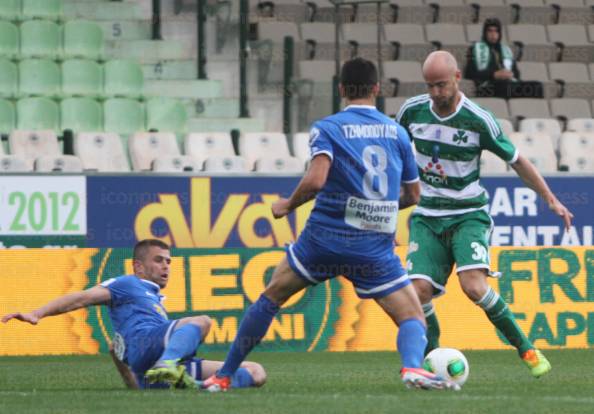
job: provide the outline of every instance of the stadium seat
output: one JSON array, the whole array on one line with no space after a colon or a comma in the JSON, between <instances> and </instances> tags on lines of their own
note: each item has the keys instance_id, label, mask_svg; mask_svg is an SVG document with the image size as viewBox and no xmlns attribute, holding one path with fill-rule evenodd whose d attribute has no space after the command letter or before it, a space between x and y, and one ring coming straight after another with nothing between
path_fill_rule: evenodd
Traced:
<instances>
[{"instance_id":1,"label":"stadium seat","mask_svg":"<svg viewBox=\"0 0 594 414\"><path fill-rule=\"evenodd\" d=\"M153 161L162 156L180 156L181 154L178 147L175 134L163 132L157 133L138 132L132 135L128 142L133 169L136 171L142 171L151 170Z\"/></svg>"},{"instance_id":2,"label":"stadium seat","mask_svg":"<svg viewBox=\"0 0 594 414\"><path fill-rule=\"evenodd\" d=\"M160 156L154 159L152 163L152 170L156 172L167 173L174 173L195 172L201 170L201 165L193 158L189 156L179 155L173 156Z\"/></svg>"},{"instance_id":3,"label":"stadium seat","mask_svg":"<svg viewBox=\"0 0 594 414\"><path fill-rule=\"evenodd\" d=\"M527 134L519 132L511 134L510 138L519 151L519 153L532 162L540 172L545 173L557 172L557 162L552 140L549 135L536 133L532 134Z\"/></svg>"},{"instance_id":4,"label":"stadium seat","mask_svg":"<svg viewBox=\"0 0 594 414\"><path fill-rule=\"evenodd\" d=\"M560 24L556 25L551 25L547 26L548 37L550 41L561 47L562 52L561 56L563 61L572 62L579 62L590 63L594 58L594 46L588 40L586 29L584 25L570 24Z\"/></svg>"},{"instance_id":5,"label":"stadium seat","mask_svg":"<svg viewBox=\"0 0 594 414\"><path fill-rule=\"evenodd\" d=\"M557 23L562 24L578 24L582 25L590 23L592 20L592 9L585 4L583 0L545 0L545 4L553 6L559 6L558 14L556 17Z\"/></svg>"},{"instance_id":6,"label":"stadium seat","mask_svg":"<svg viewBox=\"0 0 594 414\"><path fill-rule=\"evenodd\" d=\"M542 0L514 0L507 3L511 4L512 12L512 23L543 25L554 23L554 18L555 16L553 8L544 4Z\"/></svg>"},{"instance_id":7,"label":"stadium seat","mask_svg":"<svg viewBox=\"0 0 594 414\"><path fill-rule=\"evenodd\" d=\"M549 77L548 69L545 63L541 62L533 62L521 61L516 63L519 71L520 71L520 78L525 81L537 81L542 83L544 95L545 98L553 98L558 96L561 92L560 86L555 82L552 81Z\"/></svg>"},{"instance_id":8,"label":"stadium seat","mask_svg":"<svg viewBox=\"0 0 594 414\"><path fill-rule=\"evenodd\" d=\"M339 21L342 23L354 22L356 15L356 7L349 5L340 8L337 15L334 4L328 0L316 0L306 2L310 8L309 15L311 20L318 22L328 22L333 24Z\"/></svg>"},{"instance_id":9,"label":"stadium seat","mask_svg":"<svg viewBox=\"0 0 594 414\"><path fill-rule=\"evenodd\" d=\"M383 66L384 77L390 81L390 84L387 83L381 87L385 92L385 96L414 96L426 92L426 87L424 79L422 75L421 63L414 61L394 61L392 62L384 62Z\"/></svg>"},{"instance_id":10,"label":"stadium seat","mask_svg":"<svg viewBox=\"0 0 594 414\"><path fill-rule=\"evenodd\" d=\"M206 159L204 163L204 171L207 172L216 174L221 173L245 173L249 171L245 158L241 157L219 156L211 156Z\"/></svg>"},{"instance_id":11,"label":"stadium seat","mask_svg":"<svg viewBox=\"0 0 594 414\"><path fill-rule=\"evenodd\" d=\"M570 119L567 125L567 130L570 131L580 132L587 133L594 133L594 119L590 118L578 118L574 119Z\"/></svg>"},{"instance_id":12,"label":"stadium seat","mask_svg":"<svg viewBox=\"0 0 594 414\"><path fill-rule=\"evenodd\" d=\"M250 22L267 22L271 21L276 22L291 22L295 21L300 22L307 20L308 16L308 5L300 0L275 0L273 1L265 1L251 2L250 17Z\"/></svg>"},{"instance_id":13,"label":"stadium seat","mask_svg":"<svg viewBox=\"0 0 594 414\"><path fill-rule=\"evenodd\" d=\"M20 52L19 47L19 30L17 26L10 22L4 21L0 21L0 57L4 57L9 59L13 59L18 57Z\"/></svg>"},{"instance_id":14,"label":"stadium seat","mask_svg":"<svg viewBox=\"0 0 594 414\"><path fill-rule=\"evenodd\" d=\"M384 26L384 35L387 43L391 44L393 49L393 60L403 60L420 61L430 53L434 48L426 39L424 29L422 25L416 24L400 23L402 24L388 24Z\"/></svg>"},{"instance_id":15,"label":"stadium seat","mask_svg":"<svg viewBox=\"0 0 594 414\"><path fill-rule=\"evenodd\" d=\"M509 137L514 131L514 129L513 125L511 121L507 119L496 119L499 124L503 133L507 136Z\"/></svg>"},{"instance_id":16,"label":"stadium seat","mask_svg":"<svg viewBox=\"0 0 594 414\"><path fill-rule=\"evenodd\" d=\"M560 123L555 119L526 118L521 120L519 124L519 131L528 134L528 135L536 133L549 135L553 142L554 148L558 150L562 131Z\"/></svg>"},{"instance_id":17,"label":"stadium seat","mask_svg":"<svg viewBox=\"0 0 594 414\"><path fill-rule=\"evenodd\" d=\"M9 136L9 143L10 153L22 157L32 169L34 162L38 157L45 156L55 156L60 155L60 151L57 136L55 132L49 130L41 131L14 130Z\"/></svg>"},{"instance_id":18,"label":"stadium seat","mask_svg":"<svg viewBox=\"0 0 594 414\"><path fill-rule=\"evenodd\" d=\"M164 97L150 99L146 104L146 130L155 130L161 132L168 132L181 133L185 132L188 116L185 107L181 101L177 99Z\"/></svg>"},{"instance_id":19,"label":"stadium seat","mask_svg":"<svg viewBox=\"0 0 594 414\"><path fill-rule=\"evenodd\" d=\"M64 61L61 66L62 72L62 94L68 96L86 96L96 98L101 97L103 92L103 76L102 67L96 62L91 60L73 59Z\"/></svg>"},{"instance_id":20,"label":"stadium seat","mask_svg":"<svg viewBox=\"0 0 594 414\"><path fill-rule=\"evenodd\" d=\"M374 61L377 60L377 24L373 23L347 23L342 26L342 39L347 45L346 47L349 51L350 58L359 57ZM384 60L390 60L394 59L394 53L391 46L381 46L380 52ZM380 31L380 36L384 35Z\"/></svg>"},{"instance_id":21,"label":"stadium seat","mask_svg":"<svg viewBox=\"0 0 594 414\"><path fill-rule=\"evenodd\" d=\"M302 173L304 170L304 165L302 161L295 157L272 157L268 156L257 159L255 163L255 172L274 173Z\"/></svg>"},{"instance_id":22,"label":"stadium seat","mask_svg":"<svg viewBox=\"0 0 594 414\"><path fill-rule=\"evenodd\" d=\"M22 130L42 130L59 131L60 124L59 109L58 104L54 101L45 97L34 97L30 98L24 98L17 101L17 129Z\"/></svg>"},{"instance_id":23,"label":"stadium seat","mask_svg":"<svg viewBox=\"0 0 594 414\"><path fill-rule=\"evenodd\" d=\"M283 157L290 157L289 149L285 135L281 133L275 133L270 132L266 133L246 133L241 135L239 139L239 154L246 158L248 167L249 169L253 169L254 164L257 159L268 156Z\"/></svg>"},{"instance_id":24,"label":"stadium seat","mask_svg":"<svg viewBox=\"0 0 594 414\"><path fill-rule=\"evenodd\" d=\"M511 8L506 4L504 0L469 0L466 2L473 7L478 15L477 22L480 22L480 26L488 18L495 16L500 19L501 23L504 25L511 23L512 16L511 15Z\"/></svg>"},{"instance_id":25,"label":"stadium seat","mask_svg":"<svg viewBox=\"0 0 594 414\"><path fill-rule=\"evenodd\" d=\"M28 59L20 62L19 67L19 96L35 96L58 97L61 95L60 69L55 61L43 59Z\"/></svg>"},{"instance_id":26,"label":"stadium seat","mask_svg":"<svg viewBox=\"0 0 594 414\"><path fill-rule=\"evenodd\" d=\"M301 132L293 135L292 144L292 151L293 155L301 161L303 166L309 161L311 153L309 144L310 134L307 132Z\"/></svg>"},{"instance_id":27,"label":"stadium seat","mask_svg":"<svg viewBox=\"0 0 594 414\"><path fill-rule=\"evenodd\" d=\"M21 17L21 11L22 9L21 0L2 0L0 3L0 19L4 20L13 21L18 21Z\"/></svg>"},{"instance_id":28,"label":"stadium seat","mask_svg":"<svg viewBox=\"0 0 594 414\"><path fill-rule=\"evenodd\" d=\"M463 0L442 0L438 1L429 1L432 7L437 7L437 23L454 24L460 25L472 23L476 17L472 7Z\"/></svg>"},{"instance_id":29,"label":"stadium seat","mask_svg":"<svg viewBox=\"0 0 594 414\"><path fill-rule=\"evenodd\" d=\"M305 59L314 60L332 60L335 56L335 46L334 42L335 34L335 26L331 23L314 22L310 23L303 23L300 25L301 33L301 37L306 46L305 55ZM348 49L345 47L341 47L341 60L350 58Z\"/></svg>"},{"instance_id":30,"label":"stadium seat","mask_svg":"<svg viewBox=\"0 0 594 414\"><path fill-rule=\"evenodd\" d=\"M489 151L484 150L481 154L480 161L480 171L481 175L496 174L504 174L509 173L509 171L507 163Z\"/></svg>"},{"instance_id":31,"label":"stadium seat","mask_svg":"<svg viewBox=\"0 0 594 414\"><path fill-rule=\"evenodd\" d=\"M332 78L335 73L335 62L330 60L306 61L299 61L298 67L299 77L302 79L308 79L315 82L332 82Z\"/></svg>"},{"instance_id":32,"label":"stadium seat","mask_svg":"<svg viewBox=\"0 0 594 414\"><path fill-rule=\"evenodd\" d=\"M114 98L104 101L104 131L109 132L114 132L127 135L144 130L144 113L141 104L135 100L124 98Z\"/></svg>"},{"instance_id":33,"label":"stadium seat","mask_svg":"<svg viewBox=\"0 0 594 414\"><path fill-rule=\"evenodd\" d=\"M506 100L501 98L474 98L471 100L483 108L491 112L496 118L511 119L508 109Z\"/></svg>"},{"instance_id":34,"label":"stadium seat","mask_svg":"<svg viewBox=\"0 0 594 414\"><path fill-rule=\"evenodd\" d=\"M551 118L551 116L547 101L542 99L517 98L508 100L509 110L510 108L510 114L514 119L533 118Z\"/></svg>"},{"instance_id":35,"label":"stadium seat","mask_svg":"<svg viewBox=\"0 0 594 414\"><path fill-rule=\"evenodd\" d=\"M554 45L549 43L545 28L542 24L519 24L507 26L508 36L509 42L513 44L515 49L516 60L545 62L554 61L556 58L556 49Z\"/></svg>"},{"instance_id":36,"label":"stadium seat","mask_svg":"<svg viewBox=\"0 0 594 414\"><path fill-rule=\"evenodd\" d=\"M12 155L0 155L0 172L10 173L27 172L32 171L32 167L22 158L18 156Z\"/></svg>"},{"instance_id":37,"label":"stadium seat","mask_svg":"<svg viewBox=\"0 0 594 414\"><path fill-rule=\"evenodd\" d=\"M139 64L133 61L123 60L112 60L105 63L104 68L104 92L105 96L114 97L122 97L137 98L142 95L144 83L142 70Z\"/></svg>"},{"instance_id":38,"label":"stadium seat","mask_svg":"<svg viewBox=\"0 0 594 414\"><path fill-rule=\"evenodd\" d=\"M565 132L562 137L560 143L560 167L565 170L566 169L570 172L594 173L594 157L591 155L594 154L594 133Z\"/></svg>"},{"instance_id":39,"label":"stadium seat","mask_svg":"<svg viewBox=\"0 0 594 414\"><path fill-rule=\"evenodd\" d=\"M34 163L35 171L42 172L65 172L74 173L83 171L82 162L77 156L71 155L60 155L56 156L48 155L37 157Z\"/></svg>"},{"instance_id":40,"label":"stadium seat","mask_svg":"<svg viewBox=\"0 0 594 414\"><path fill-rule=\"evenodd\" d=\"M435 8L432 8L428 5L416 0L401 0L397 1L392 1L391 6L393 9L394 23L410 23L425 24L436 23L438 16Z\"/></svg>"},{"instance_id":41,"label":"stadium seat","mask_svg":"<svg viewBox=\"0 0 594 414\"><path fill-rule=\"evenodd\" d=\"M61 101L61 130L70 130L76 133L85 131L94 132L102 131L103 127L102 106L95 100L88 98L68 98Z\"/></svg>"},{"instance_id":42,"label":"stadium seat","mask_svg":"<svg viewBox=\"0 0 594 414\"><path fill-rule=\"evenodd\" d=\"M594 84L590 79L587 65L584 63L570 62L553 62L549 64L549 71L551 79L562 82L562 91L559 97L576 98L591 98L594 94Z\"/></svg>"},{"instance_id":43,"label":"stadium seat","mask_svg":"<svg viewBox=\"0 0 594 414\"><path fill-rule=\"evenodd\" d=\"M550 102L551 112L554 117L563 118L567 120L575 118L592 118L589 102L583 99L578 99L566 98L564 99L553 99L548 102Z\"/></svg>"},{"instance_id":44,"label":"stadium seat","mask_svg":"<svg viewBox=\"0 0 594 414\"><path fill-rule=\"evenodd\" d=\"M5 99L0 99L0 134L9 134L15 128L16 122L16 116L14 104L10 101ZM2 146L0 143L0 147Z\"/></svg>"},{"instance_id":45,"label":"stadium seat","mask_svg":"<svg viewBox=\"0 0 594 414\"><path fill-rule=\"evenodd\" d=\"M17 96L18 82L18 70L16 65L11 61L7 59L0 58L0 97L9 98L13 98Z\"/></svg>"},{"instance_id":46,"label":"stadium seat","mask_svg":"<svg viewBox=\"0 0 594 414\"><path fill-rule=\"evenodd\" d=\"M100 59L103 55L103 47L104 43L103 32L100 26L96 23L83 20L75 20L64 23L63 30L64 48L63 53L66 58L71 58Z\"/></svg>"},{"instance_id":47,"label":"stadium seat","mask_svg":"<svg viewBox=\"0 0 594 414\"><path fill-rule=\"evenodd\" d=\"M436 24L429 24L425 26L427 40L433 44L439 49L448 51L454 55L459 62L464 62L468 51L469 45L467 42L463 26L458 24L447 24L440 23Z\"/></svg>"},{"instance_id":48,"label":"stadium seat","mask_svg":"<svg viewBox=\"0 0 594 414\"><path fill-rule=\"evenodd\" d=\"M184 140L184 153L192 157L201 165L202 165L208 157L224 157L231 158L236 157L231 140L231 136L227 133L217 132L219 133L191 133L187 135Z\"/></svg>"},{"instance_id":49,"label":"stadium seat","mask_svg":"<svg viewBox=\"0 0 594 414\"><path fill-rule=\"evenodd\" d=\"M121 139L116 133L98 133L87 132L77 134L74 141L74 152L81 160L85 170L95 170L101 172L128 172L130 169Z\"/></svg>"},{"instance_id":50,"label":"stadium seat","mask_svg":"<svg viewBox=\"0 0 594 414\"><path fill-rule=\"evenodd\" d=\"M55 22L40 20L30 20L22 23L20 27L20 53L22 57L29 58L44 58L55 59L61 56L61 36L60 27Z\"/></svg>"},{"instance_id":51,"label":"stadium seat","mask_svg":"<svg viewBox=\"0 0 594 414\"><path fill-rule=\"evenodd\" d=\"M60 20L63 15L63 0L22 0L22 12L23 18L30 19Z\"/></svg>"}]
</instances>

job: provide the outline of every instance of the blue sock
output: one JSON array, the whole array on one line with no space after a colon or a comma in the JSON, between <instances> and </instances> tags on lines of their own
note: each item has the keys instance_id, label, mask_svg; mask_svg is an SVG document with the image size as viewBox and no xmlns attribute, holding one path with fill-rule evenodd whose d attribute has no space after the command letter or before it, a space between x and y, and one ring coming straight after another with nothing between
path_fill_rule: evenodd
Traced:
<instances>
[{"instance_id":1,"label":"blue sock","mask_svg":"<svg viewBox=\"0 0 594 414\"><path fill-rule=\"evenodd\" d=\"M166 360L181 359L193 356L195 353L202 338L202 333L200 327L189 322L173 332L165 349L159 360Z\"/></svg>"},{"instance_id":2,"label":"blue sock","mask_svg":"<svg viewBox=\"0 0 594 414\"><path fill-rule=\"evenodd\" d=\"M274 317L278 312L280 307L265 296L261 295L258 300L249 307L241 323L236 336L227 356L223 366L218 374L220 377L227 376L231 377L237 370L240 365L252 349L259 343L266 333Z\"/></svg>"},{"instance_id":3,"label":"blue sock","mask_svg":"<svg viewBox=\"0 0 594 414\"><path fill-rule=\"evenodd\" d=\"M421 368L424 355L424 351L427 345L426 328L420 320L412 318L404 320L400 323L397 341L397 347L400 354L403 368Z\"/></svg>"},{"instance_id":4,"label":"blue sock","mask_svg":"<svg viewBox=\"0 0 594 414\"><path fill-rule=\"evenodd\" d=\"M253 386L254 382L253 378L247 369L240 366L232 377L231 387L236 388L245 388Z\"/></svg>"}]
</instances>

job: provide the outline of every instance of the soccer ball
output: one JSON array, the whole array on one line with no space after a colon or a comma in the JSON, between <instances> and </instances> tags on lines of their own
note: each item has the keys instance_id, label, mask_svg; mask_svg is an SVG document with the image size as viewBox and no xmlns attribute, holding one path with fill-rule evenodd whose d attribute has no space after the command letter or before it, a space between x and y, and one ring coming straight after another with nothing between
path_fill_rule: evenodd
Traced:
<instances>
[{"instance_id":1,"label":"soccer ball","mask_svg":"<svg viewBox=\"0 0 594 414\"><path fill-rule=\"evenodd\" d=\"M459 350L448 348L436 348L429 353L425 358L423 364L423 368L428 371L436 374L444 378L452 381L461 386L465 383L468 377L470 368L466 358Z\"/></svg>"}]
</instances>

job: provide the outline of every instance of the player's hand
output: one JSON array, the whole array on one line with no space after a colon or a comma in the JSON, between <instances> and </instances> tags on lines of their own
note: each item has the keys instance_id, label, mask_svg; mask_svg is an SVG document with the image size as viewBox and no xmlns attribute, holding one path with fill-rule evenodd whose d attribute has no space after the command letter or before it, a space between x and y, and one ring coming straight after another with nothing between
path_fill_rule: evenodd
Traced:
<instances>
[{"instance_id":1,"label":"player's hand","mask_svg":"<svg viewBox=\"0 0 594 414\"><path fill-rule=\"evenodd\" d=\"M285 216L290 213L289 206L289 200L285 198L281 198L272 204L271 209L272 209L272 213L275 219L281 218Z\"/></svg>"},{"instance_id":2,"label":"player's hand","mask_svg":"<svg viewBox=\"0 0 594 414\"><path fill-rule=\"evenodd\" d=\"M493 73L495 74L493 75L495 79L504 80L508 80L513 78L513 72L510 71L505 69L501 69Z\"/></svg>"},{"instance_id":3,"label":"player's hand","mask_svg":"<svg viewBox=\"0 0 594 414\"><path fill-rule=\"evenodd\" d=\"M549 204L549 208L556 214L560 216L564 222L566 231L567 229L568 231L571 225L571 221L574 216L560 201L556 200Z\"/></svg>"},{"instance_id":4,"label":"player's hand","mask_svg":"<svg viewBox=\"0 0 594 414\"><path fill-rule=\"evenodd\" d=\"M2 319L2 323L6 323L12 319L15 319L35 325L39 322L40 318L33 313L33 312L28 313L24 313L16 312L18 313L13 313L5 315Z\"/></svg>"}]
</instances>

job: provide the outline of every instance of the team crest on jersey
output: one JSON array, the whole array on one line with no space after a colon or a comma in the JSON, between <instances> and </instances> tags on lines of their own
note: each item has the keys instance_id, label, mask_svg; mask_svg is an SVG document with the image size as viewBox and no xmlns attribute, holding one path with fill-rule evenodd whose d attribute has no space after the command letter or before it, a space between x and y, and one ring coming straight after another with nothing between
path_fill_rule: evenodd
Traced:
<instances>
[{"instance_id":1,"label":"team crest on jersey","mask_svg":"<svg viewBox=\"0 0 594 414\"><path fill-rule=\"evenodd\" d=\"M166 312L161 305L154 304L153 306L156 312L158 313L166 319L168 319L168 316Z\"/></svg>"},{"instance_id":2,"label":"team crest on jersey","mask_svg":"<svg viewBox=\"0 0 594 414\"><path fill-rule=\"evenodd\" d=\"M456 134L454 134L452 138L454 143L459 144L468 142L468 136L467 136L465 131L461 130L458 130Z\"/></svg>"}]
</instances>

